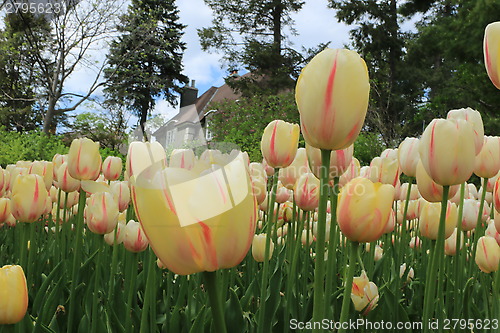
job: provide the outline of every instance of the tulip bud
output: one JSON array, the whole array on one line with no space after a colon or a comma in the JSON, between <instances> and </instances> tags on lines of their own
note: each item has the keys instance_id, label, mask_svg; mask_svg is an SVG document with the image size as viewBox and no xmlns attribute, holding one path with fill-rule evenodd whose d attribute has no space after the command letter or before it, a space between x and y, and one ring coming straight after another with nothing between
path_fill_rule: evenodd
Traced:
<instances>
[{"instance_id":1,"label":"tulip bud","mask_svg":"<svg viewBox=\"0 0 500 333\"><path fill-rule=\"evenodd\" d=\"M137 222L130 220L127 224L125 228L125 238L123 242L124 246L128 251L136 253L144 251L147 247L149 243L139 222Z\"/></svg>"},{"instance_id":2,"label":"tulip bud","mask_svg":"<svg viewBox=\"0 0 500 333\"><path fill-rule=\"evenodd\" d=\"M348 168L341 176L339 182L340 187L342 187L354 178L360 176L360 164L358 159L354 157L353 157L351 162L348 167Z\"/></svg>"},{"instance_id":3,"label":"tulip bud","mask_svg":"<svg viewBox=\"0 0 500 333\"><path fill-rule=\"evenodd\" d=\"M298 147L298 142L300 131L298 124L293 124L280 120L274 120L267 125L263 133L261 143L261 151L263 156L269 165L274 168L283 168L289 166L293 161L296 155Z\"/></svg>"},{"instance_id":4,"label":"tulip bud","mask_svg":"<svg viewBox=\"0 0 500 333\"><path fill-rule=\"evenodd\" d=\"M36 161L34 162L33 162L28 170L29 175L30 174L37 174L41 176L44 180L44 183L47 191L49 191L52 185L53 181L53 166L52 162L42 161Z\"/></svg>"},{"instance_id":5,"label":"tulip bud","mask_svg":"<svg viewBox=\"0 0 500 333\"><path fill-rule=\"evenodd\" d=\"M305 173L310 172L307 156L306 149L304 148L298 148L297 152L293 161L288 167L280 169L278 177L282 184L287 188L291 190L300 176Z\"/></svg>"},{"instance_id":6,"label":"tulip bud","mask_svg":"<svg viewBox=\"0 0 500 333\"><path fill-rule=\"evenodd\" d=\"M414 278L414 272L413 268L410 267L407 274L407 281L409 281ZM406 272L406 263L403 263L400 267L400 278L402 278L403 277L405 272Z\"/></svg>"},{"instance_id":7,"label":"tulip bud","mask_svg":"<svg viewBox=\"0 0 500 333\"><path fill-rule=\"evenodd\" d=\"M351 145L344 149L336 150L332 150L330 156L329 179L333 179L335 177L340 177L349 167L351 163L353 156L353 145ZM306 143L306 148L307 156L311 169L315 176L319 179L321 175L322 162L321 155L321 150L317 148L311 146Z\"/></svg>"},{"instance_id":8,"label":"tulip bud","mask_svg":"<svg viewBox=\"0 0 500 333\"><path fill-rule=\"evenodd\" d=\"M125 181L121 182L116 181L118 182L113 182L110 186L110 190L118 204L118 208L120 212L121 212L125 211L128 207L131 199L130 192L129 184Z\"/></svg>"},{"instance_id":9,"label":"tulip bud","mask_svg":"<svg viewBox=\"0 0 500 333\"><path fill-rule=\"evenodd\" d=\"M85 209L85 213L87 225L91 231L97 234L106 234L115 229L117 223L118 213L118 205L111 193L107 192L102 192L98 193L92 194Z\"/></svg>"},{"instance_id":10,"label":"tulip bud","mask_svg":"<svg viewBox=\"0 0 500 333\"><path fill-rule=\"evenodd\" d=\"M0 307L0 325L19 323L25 316L28 304L28 294L26 278L22 267L17 265L7 265L0 268L0 284L1 288Z\"/></svg>"},{"instance_id":11,"label":"tulip bud","mask_svg":"<svg viewBox=\"0 0 500 333\"><path fill-rule=\"evenodd\" d=\"M369 180L365 178L355 178L348 183L342 189L339 195L337 214L338 216L337 221L342 232L349 240L357 242L371 242L380 238L384 231L389 220L389 216L392 211L392 206L394 195L394 187L390 185L378 183L373 183Z\"/></svg>"},{"instance_id":12,"label":"tulip bud","mask_svg":"<svg viewBox=\"0 0 500 333\"><path fill-rule=\"evenodd\" d=\"M117 180L120 176L122 171L122 160L120 157L108 156L104 161L102 165L102 172L105 178L105 179L113 181L113 180Z\"/></svg>"},{"instance_id":13,"label":"tulip bud","mask_svg":"<svg viewBox=\"0 0 500 333\"><path fill-rule=\"evenodd\" d=\"M485 67L489 77L494 86L498 89L500 89L500 22L494 22L487 25L485 29L483 45Z\"/></svg>"},{"instance_id":14,"label":"tulip bud","mask_svg":"<svg viewBox=\"0 0 500 333\"><path fill-rule=\"evenodd\" d=\"M476 157L475 161L475 165L474 172L478 177L485 178L490 178L495 176L499 172L500 168L500 137L494 136L484 136L484 143L480 152Z\"/></svg>"},{"instance_id":15,"label":"tulip bud","mask_svg":"<svg viewBox=\"0 0 500 333\"><path fill-rule=\"evenodd\" d=\"M486 236L489 236L495 239L500 246L500 234L496 229L495 224L493 220L489 220L488 223L485 233Z\"/></svg>"},{"instance_id":16,"label":"tulip bud","mask_svg":"<svg viewBox=\"0 0 500 333\"><path fill-rule=\"evenodd\" d=\"M432 180L440 185L454 185L463 183L469 179L474 169L475 150L474 141L474 129L469 123L461 119L454 120L434 119L426 128L422 136L419 147L419 151L422 164L425 170Z\"/></svg>"},{"instance_id":17,"label":"tulip bud","mask_svg":"<svg viewBox=\"0 0 500 333\"><path fill-rule=\"evenodd\" d=\"M13 216L20 222L32 222L37 221L45 210L48 194L42 177L34 174L29 175L21 175L17 176L12 190L11 203L11 208Z\"/></svg>"},{"instance_id":18,"label":"tulip bud","mask_svg":"<svg viewBox=\"0 0 500 333\"><path fill-rule=\"evenodd\" d=\"M67 162L66 159L67 159L67 155L63 155L56 153L58 154L55 154L52 160L53 168L53 177L54 181L57 181L57 172L60 166L65 162Z\"/></svg>"},{"instance_id":19,"label":"tulip bud","mask_svg":"<svg viewBox=\"0 0 500 333\"><path fill-rule=\"evenodd\" d=\"M447 119L453 119L457 120L460 119L464 120L468 123L473 127L474 137L475 155L478 155L481 151L484 140L484 128L482 119L481 114L477 111L469 107L455 110L450 110L447 115Z\"/></svg>"},{"instance_id":20,"label":"tulip bud","mask_svg":"<svg viewBox=\"0 0 500 333\"><path fill-rule=\"evenodd\" d=\"M362 58L354 51L343 49L325 49L314 57L302 71L297 82L295 96L300 115L302 133L306 142L316 148L334 150L344 149L350 146L356 139L363 125L367 110L370 86L367 67Z\"/></svg>"},{"instance_id":21,"label":"tulip bud","mask_svg":"<svg viewBox=\"0 0 500 333\"><path fill-rule=\"evenodd\" d=\"M415 177L417 164L420 158L419 153L419 139L415 138L405 138L398 148L398 161L402 172L406 175L410 177Z\"/></svg>"},{"instance_id":22,"label":"tulip bud","mask_svg":"<svg viewBox=\"0 0 500 333\"><path fill-rule=\"evenodd\" d=\"M252 255L255 261L260 262L264 262L265 257L266 234L259 234L254 236L252 243ZM267 260L271 259L274 249L274 244L272 240L270 240L269 256Z\"/></svg>"},{"instance_id":23,"label":"tulip bud","mask_svg":"<svg viewBox=\"0 0 500 333\"><path fill-rule=\"evenodd\" d=\"M443 187L435 182L427 173L421 161L418 161L416 171L416 175L417 187L422 197L426 200L430 202L441 202L443 193ZM449 198L452 198L458 191L460 187L459 185L454 185L449 187Z\"/></svg>"},{"instance_id":24,"label":"tulip bud","mask_svg":"<svg viewBox=\"0 0 500 333\"><path fill-rule=\"evenodd\" d=\"M376 307L379 298L378 289L374 283L369 281L365 271L363 271L359 277L354 277L352 286L351 299L353 303L356 310L360 312L362 311L362 315L366 316L372 310Z\"/></svg>"},{"instance_id":25,"label":"tulip bud","mask_svg":"<svg viewBox=\"0 0 500 333\"><path fill-rule=\"evenodd\" d=\"M483 236L478 239L475 261L478 266L482 272L487 273L495 272L499 269L500 253L500 247L494 238L487 236Z\"/></svg>"},{"instance_id":26,"label":"tulip bud","mask_svg":"<svg viewBox=\"0 0 500 333\"><path fill-rule=\"evenodd\" d=\"M473 230L476 226L477 222L477 218L479 211L479 206L477 205L477 201L473 199L465 199L463 205L462 229L462 230L467 231Z\"/></svg>"},{"instance_id":27,"label":"tulip bud","mask_svg":"<svg viewBox=\"0 0 500 333\"><path fill-rule=\"evenodd\" d=\"M57 174L57 186L62 190L68 193L71 192L75 191L79 191L81 182L78 180L74 178L69 174L68 167L67 163L63 163L58 169Z\"/></svg>"},{"instance_id":28,"label":"tulip bud","mask_svg":"<svg viewBox=\"0 0 500 333\"><path fill-rule=\"evenodd\" d=\"M9 198L0 198L0 223L5 223L11 214L11 203Z\"/></svg>"},{"instance_id":29,"label":"tulip bud","mask_svg":"<svg viewBox=\"0 0 500 333\"><path fill-rule=\"evenodd\" d=\"M419 228L421 235L432 240L436 240L438 236L438 232L440 219L441 203L424 202L420 214L420 219ZM448 201L445 219L445 233L444 237L445 239L451 236L456 225L458 214L457 206L455 204Z\"/></svg>"},{"instance_id":30,"label":"tulip bud","mask_svg":"<svg viewBox=\"0 0 500 333\"><path fill-rule=\"evenodd\" d=\"M310 246L312 244L314 236L311 230L304 230L306 229L302 230L301 238L301 242L304 246L308 245Z\"/></svg>"},{"instance_id":31,"label":"tulip bud","mask_svg":"<svg viewBox=\"0 0 500 333\"><path fill-rule=\"evenodd\" d=\"M190 170L194 167L195 161L195 157L194 153L192 149L174 149L171 154L170 156L169 165L171 167L181 168L185 169Z\"/></svg>"},{"instance_id":32,"label":"tulip bud","mask_svg":"<svg viewBox=\"0 0 500 333\"><path fill-rule=\"evenodd\" d=\"M120 244L124 241L125 237L125 227L126 226L121 223L117 223L116 228L116 230L112 230L112 231L104 235L104 239L105 241L108 245L113 246L115 241L115 232L116 234L116 244Z\"/></svg>"},{"instance_id":33,"label":"tulip bud","mask_svg":"<svg viewBox=\"0 0 500 333\"><path fill-rule=\"evenodd\" d=\"M98 178L101 170L102 159L99 150L99 143L86 138L82 138L78 139L74 139L70 147L68 155L68 173L74 178L80 180L94 180Z\"/></svg>"},{"instance_id":34,"label":"tulip bud","mask_svg":"<svg viewBox=\"0 0 500 333\"><path fill-rule=\"evenodd\" d=\"M297 207L303 210L308 211L314 210L318 207L320 195L320 181L311 173L305 173L299 177L295 185L294 192L294 196L296 203Z\"/></svg>"},{"instance_id":35,"label":"tulip bud","mask_svg":"<svg viewBox=\"0 0 500 333\"><path fill-rule=\"evenodd\" d=\"M374 260L375 262L381 260L383 256L383 249L377 244L375 247L374 256Z\"/></svg>"},{"instance_id":36,"label":"tulip bud","mask_svg":"<svg viewBox=\"0 0 500 333\"><path fill-rule=\"evenodd\" d=\"M457 234L457 230L456 227L450 237L446 238L444 251L446 255L450 256L454 256L456 253L457 249L456 248ZM460 249L462 248L464 241L464 236L462 232L461 231L461 236Z\"/></svg>"},{"instance_id":37,"label":"tulip bud","mask_svg":"<svg viewBox=\"0 0 500 333\"><path fill-rule=\"evenodd\" d=\"M399 177L401 172L399 167L398 160L390 157L385 157L383 158L379 157L375 157L370 164L370 180L373 182L380 182L384 184L389 184L395 187L399 181Z\"/></svg>"}]
</instances>

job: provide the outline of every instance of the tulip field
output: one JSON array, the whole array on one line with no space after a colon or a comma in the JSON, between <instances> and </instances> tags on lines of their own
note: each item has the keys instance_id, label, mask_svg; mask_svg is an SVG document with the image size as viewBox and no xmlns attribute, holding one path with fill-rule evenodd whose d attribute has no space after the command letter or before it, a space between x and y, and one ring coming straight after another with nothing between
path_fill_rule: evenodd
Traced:
<instances>
[{"instance_id":1,"label":"tulip field","mask_svg":"<svg viewBox=\"0 0 500 333\"><path fill-rule=\"evenodd\" d=\"M102 161L98 143L86 138L74 139L67 155L56 154L51 161L22 161L0 167L0 333L9 332L346 332L500 332L500 136L484 132L481 112L468 108L447 111L445 118L430 121L419 138L404 138L397 147L383 151L367 165L361 166L352 147L364 123L369 101L370 85L365 62L355 51L326 49L315 56L300 74L295 93L301 121L298 125L275 119L265 129L260 143L263 161L252 161L242 151L175 149L169 154L158 142L130 142L126 159L109 156ZM485 45L486 69L493 84L500 88L500 21L486 28ZM306 146L298 148L301 134Z\"/></svg>"}]
</instances>

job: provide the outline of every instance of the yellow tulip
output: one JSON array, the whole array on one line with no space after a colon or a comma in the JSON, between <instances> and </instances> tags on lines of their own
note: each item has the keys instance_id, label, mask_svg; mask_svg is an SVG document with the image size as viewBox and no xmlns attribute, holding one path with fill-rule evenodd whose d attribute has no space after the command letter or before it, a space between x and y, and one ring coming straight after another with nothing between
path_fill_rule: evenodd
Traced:
<instances>
[{"instance_id":1,"label":"yellow tulip","mask_svg":"<svg viewBox=\"0 0 500 333\"><path fill-rule=\"evenodd\" d=\"M102 165L102 172L105 178L105 179L113 181L113 180L117 180L120 176L122 171L122 161L120 157L111 156L107 156Z\"/></svg>"},{"instance_id":2,"label":"yellow tulip","mask_svg":"<svg viewBox=\"0 0 500 333\"><path fill-rule=\"evenodd\" d=\"M419 223L419 228L421 235L427 238L432 240L436 240L438 236L439 225L441 208L441 203L437 202L433 203L424 201L421 208ZM458 215L457 205L448 201L445 220L445 239L451 236L456 226Z\"/></svg>"},{"instance_id":3,"label":"yellow tulip","mask_svg":"<svg viewBox=\"0 0 500 333\"><path fill-rule=\"evenodd\" d=\"M255 261L260 262L264 262L265 258L265 250L266 238L266 234L258 234L253 237L252 246L252 255ZM271 238L270 242L269 255L268 260L271 258L274 250L274 244Z\"/></svg>"},{"instance_id":4,"label":"yellow tulip","mask_svg":"<svg viewBox=\"0 0 500 333\"><path fill-rule=\"evenodd\" d=\"M329 179L333 179L333 177L340 177L349 167L351 163L353 156L353 145L351 145L345 149L335 150L331 150L330 158ZM319 179L322 166L321 154L321 150L313 147L306 143L306 149L308 161L311 169L315 176Z\"/></svg>"},{"instance_id":5,"label":"yellow tulip","mask_svg":"<svg viewBox=\"0 0 500 333\"><path fill-rule=\"evenodd\" d=\"M499 269L500 253L500 247L495 239L489 236L483 236L478 239L475 261L478 266L482 272L487 273L495 272Z\"/></svg>"},{"instance_id":6,"label":"yellow tulip","mask_svg":"<svg viewBox=\"0 0 500 333\"><path fill-rule=\"evenodd\" d=\"M473 127L474 135L475 154L478 155L481 151L484 140L484 128L482 118L480 113L469 107L467 108L458 109L454 110L450 110L447 115L447 119L453 119L457 120L460 119L464 120L468 123Z\"/></svg>"},{"instance_id":7,"label":"yellow tulip","mask_svg":"<svg viewBox=\"0 0 500 333\"><path fill-rule=\"evenodd\" d=\"M26 313L28 304L28 293L26 279L24 272L21 266L15 265L7 265L0 268L0 325L9 324L14 324L20 322L24 317Z\"/></svg>"},{"instance_id":8,"label":"yellow tulip","mask_svg":"<svg viewBox=\"0 0 500 333\"><path fill-rule=\"evenodd\" d=\"M65 162L60 165L60 166L57 171L57 186L62 190L68 193L71 192L75 191L79 191L81 185L81 181L74 178L69 174L68 168L68 164Z\"/></svg>"},{"instance_id":9,"label":"yellow tulip","mask_svg":"<svg viewBox=\"0 0 500 333\"><path fill-rule=\"evenodd\" d=\"M151 142L133 142L130 143L126 161L126 173L131 179L133 176L137 176L142 172L148 167L156 163L161 163L162 167L166 165L166 154L164 148L157 142L149 143Z\"/></svg>"},{"instance_id":10,"label":"yellow tulip","mask_svg":"<svg viewBox=\"0 0 500 333\"><path fill-rule=\"evenodd\" d=\"M397 158L387 157L374 157L370 164L370 180L373 182L380 182L385 184L389 184L395 187L397 186L401 172Z\"/></svg>"},{"instance_id":11,"label":"yellow tulip","mask_svg":"<svg viewBox=\"0 0 500 333\"><path fill-rule=\"evenodd\" d=\"M456 246L457 236L457 228L455 228L452 234L445 240L444 249L445 254L449 256L453 256L455 255L457 250ZM464 241L464 235L462 231L461 234L461 238L460 249L462 248Z\"/></svg>"},{"instance_id":12,"label":"yellow tulip","mask_svg":"<svg viewBox=\"0 0 500 333\"><path fill-rule=\"evenodd\" d=\"M5 223L11 214L11 203L9 198L0 198L0 223Z\"/></svg>"},{"instance_id":13,"label":"yellow tulip","mask_svg":"<svg viewBox=\"0 0 500 333\"><path fill-rule=\"evenodd\" d=\"M310 172L306 150L305 148L299 148L292 163L288 167L279 169L278 177L281 182L285 187L292 190L294 186L299 177L304 173Z\"/></svg>"},{"instance_id":14,"label":"yellow tulip","mask_svg":"<svg viewBox=\"0 0 500 333\"><path fill-rule=\"evenodd\" d=\"M347 169L341 176L339 182L339 184L342 188L346 184L351 180L355 178L360 176L360 164L358 159L354 157L353 156L352 160Z\"/></svg>"},{"instance_id":15,"label":"yellow tulip","mask_svg":"<svg viewBox=\"0 0 500 333\"><path fill-rule=\"evenodd\" d=\"M370 87L367 67L364 61L356 52L344 49L325 49L313 58L309 64L303 69L297 82L295 96L300 115L302 133L306 142L316 148L334 150L344 149L350 146L356 139L364 123L368 105Z\"/></svg>"},{"instance_id":16,"label":"yellow tulip","mask_svg":"<svg viewBox=\"0 0 500 333\"><path fill-rule=\"evenodd\" d=\"M420 158L419 153L419 139L415 138L405 138L399 146L398 151L398 161L402 172L406 175L410 177L416 177L416 172L417 164Z\"/></svg>"},{"instance_id":17,"label":"yellow tulip","mask_svg":"<svg viewBox=\"0 0 500 333\"><path fill-rule=\"evenodd\" d=\"M264 130L261 141L261 152L268 165L274 168L283 168L289 166L293 161L297 153L300 130L299 126L297 124L293 124L280 120L274 120L268 124Z\"/></svg>"},{"instance_id":18,"label":"yellow tulip","mask_svg":"<svg viewBox=\"0 0 500 333\"><path fill-rule=\"evenodd\" d=\"M495 22L487 25L485 29L483 45L485 67L489 77L491 81L496 88L500 89L500 22Z\"/></svg>"},{"instance_id":19,"label":"yellow tulip","mask_svg":"<svg viewBox=\"0 0 500 333\"><path fill-rule=\"evenodd\" d=\"M434 119L426 128L420 141L419 149L420 159L425 170L432 180L440 185L454 185L463 183L469 179L474 169L475 150L474 137L474 129L469 123L461 119L452 119L448 120L442 119Z\"/></svg>"},{"instance_id":20,"label":"yellow tulip","mask_svg":"<svg viewBox=\"0 0 500 333\"><path fill-rule=\"evenodd\" d=\"M110 190L118 204L118 208L120 212L121 212L125 211L128 207L130 202L131 197L130 194L130 190L128 182L124 181L115 181L117 182L112 182L110 185Z\"/></svg>"},{"instance_id":21,"label":"yellow tulip","mask_svg":"<svg viewBox=\"0 0 500 333\"><path fill-rule=\"evenodd\" d=\"M74 178L80 180L94 180L98 178L101 170L102 159L99 150L99 143L86 138L81 138L79 139L74 139L70 147L68 155L68 170L70 175Z\"/></svg>"},{"instance_id":22,"label":"yellow tulip","mask_svg":"<svg viewBox=\"0 0 500 333\"><path fill-rule=\"evenodd\" d=\"M31 165L28 170L28 173L33 174L37 174L41 176L44 180L44 183L46 187L46 190L49 191L52 185L53 181L53 164L52 162L42 161L36 161L31 164Z\"/></svg>"},{"instance_id":23,"label":"yellow tulip","mask_svg":"<svg viewBox=\"0 0 500 333\"><path fill-rule=\"evenodd\" d=\"M358 177L353 179L343 187L339 195L337 214L337 221L342 232L349 240L357 242L371 242L380 238L384 231L392 211L392 206L395 190L393 186L387 184L373 183L369 180L365 178Z\"/></svg>"},{"instance_id":24,"label":"yellow tulip","mask_svg":"<svg viewBox=\"0 0 500 333\"><path fill-rule=\"evenodd\" d=\"M48 193L45 187L44 181L41 176L34 174L30 174L28 175L20 175L16 177L15 182L13 186L11 200L11 208L13 216L20 222L33 222L39 219L46 207L46 201L48 197Z\"/></svg>"},{"instance_id":25,"label":"yellow tulip","mask_svg":"<svg viewBox=\"0 0 500 333\"><path fill-rule=\"evenodd\" d=\"M307 211L311 211L317 208L319 204L320 192L320 181L311 172L302 174L295 184L294 192L294 196L296 203L297 207L303 210Z\"/></svg>"},{"instance_id":26,"label":"yellow tulip","mask_svg":"<svg viewBox=\"0 0 500 333\"><path fill-rule=\"evenodd\" d=\"M257 206L252 191L252 187L246 162L241 154L226 165L211 167L204 169L196 165L190 170L175 168L165 168L159 163L151 165L132 180L132 196L137 215L153 249L160 260L174 273L182 275L233 267L240 263L246 255L252 242L256 224Z\"/></svg>"},{"instance_id":27,"label":"yellow tulip","mask_svg":"<svg viewBox=\"0 0 500 333\"><path fill-rule=\"evenodd\" d=\"M63 155L56 153L58 154L55 154L52 160L53 168L53 178L56 182L57 180L57 172L60 166L65 162L67 162L67 155Z\"/></svg>"},{"instance_id":28,"label":"yellow tulip","mask_svg":"<svg viewBox=\"0 0 500 333\"><path fill-rule=\"evenodd\" d=\"M474 172L478 177L485 178L491 178L496 176L500 169L500 137L494 136L484 136L484 143L480 152L476 157L475 161L475 165Z\"/></svg>"},{"instance_id":29,"label":"yellow tulip","mask_svg":"<svg viewBox=\"0 0 500 333\"><path fill-rule=\"evenodd\" d=\"M368 313L376 307L379 298L378 289L376 285L368 279L365 271L362 271L361 276L353 278L352 288L351 295L351 299L354 305L356 311L362 312L365 317Z\"/></svg>"},{"instance_id":30,"label":"yellow tulip","mask_svg":"<svg viewBox=\"0 0 500 333\"><path fill-rule=\"evenodd\" d=\"M443 193L443 187L435 182L427 173L423 166L422 162L419 160L417 164L416 173L416 177L417 187L420 194L424 199L430 202L441 202ZM454 185L450 186L449 193L449 199L459 192L460 185Z\"/></svg>"},{"instance_id":31,"label":"yellow tulip","mask_svg":"<svg viewBox=\"0 0 500 333\"><path fill-rule=\"evenodd\" d=\"M99 193L92 194L89 199L85 211L86 220L88 228L94 233L103 235L108 233L115 229L118 217L118 205L112 194L108 192L97 192Z\"/></svg>"}]
</instances>

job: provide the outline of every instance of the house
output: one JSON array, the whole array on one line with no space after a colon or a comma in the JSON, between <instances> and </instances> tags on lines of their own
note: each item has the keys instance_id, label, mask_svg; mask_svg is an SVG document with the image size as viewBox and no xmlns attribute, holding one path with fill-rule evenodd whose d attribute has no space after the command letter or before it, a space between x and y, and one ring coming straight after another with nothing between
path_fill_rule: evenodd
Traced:
<instances>
[{"instance_id":1,"label":"house","mask_svg":"<svg viewBox=\"0 0 500 333\"><path fill-rule=\"evenodd\" d=\"M180 99L180 108L178 113L152 134L155 140L161 144L167 149L194 147L204 145L212 139L212 135L209 128L209 122L210 114L216 111L208 108L209 104L213 102L219 102L225 100L237 100L240 96L226 84L219 87L212 87L198 97L198 90L195 86L195 81L193 80L190 85L184 87Z\"/></svg>"}]
</instances>

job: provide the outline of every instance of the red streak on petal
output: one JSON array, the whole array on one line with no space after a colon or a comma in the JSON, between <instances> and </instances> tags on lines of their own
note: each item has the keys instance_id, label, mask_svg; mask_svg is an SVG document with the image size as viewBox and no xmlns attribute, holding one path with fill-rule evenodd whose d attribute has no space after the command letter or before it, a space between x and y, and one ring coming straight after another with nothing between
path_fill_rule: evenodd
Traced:
<instances>
[{"instance_id":1,"label":"red streak on petal","mask_svg":"<svg viewBox=\"0 0 500 333\"><path fill-rule=\"evenodd\" d=\"M327 112L330 108L332 103L332 99L334 84L337 66L337 54L336 56L328 78L325 94L324 114L328 113Z\"/></svg>"},{"instance_id":2,"label":"red streak on petal","mask_svg":"<svg viewBox=\"0 0 500 333\"><path fill-rule=\"evenodd\" d=\"M224 203L228 202L227 201L227 197L225 192L220 182L219 183L219 179L215 176L214 175L215 180L216 180L219 191L222 197Z\"/></svg>"},{"instance_id":3,"label":"red streak on petal","mask_svg":"<svg viewBox=\"0 0 500 333\"><path fill-rule=\"evenodd\" d=\"M204 223L203 222L199 222L200 227L201 226L203 234L204 242L204 248L206 252L208 259L209 260L212 267L216 269L218 267L217 258L216 252L211 233L211 229Z\"/></svg>"},{"instance_id":4,"label":"red streak on petal","mask_svg":"<svg viewBox=\"0 0 500 333\"><path fill-rule=\"evenodd\" d=\"M183 168L185 167L184 154L183 152L181 155L181 162L180 167Z\"/></svg>"},{"instance_id":5,"label":"red streak on petal","mask_svg":"<svg viewBox=\"0 0 500 333\"><path fill-rule=\"evenodd\" d=\"M190 250L192 256L195 261L200 261L201 257L199 253L197 252L195 247L194 246L191 241L188 241L189 246Z\"/></svg>"},{"instance_id":6,"label":"red streak on petal","mask_svg":"<svg viewBox=\"0 0 500 333\"><path fill-rule=\"evenodd\" d=\"M434 166L436 162L434 159L435 159L435 129L437 122L434 122L431 129L431 134L429 152L429 161L430 175L429 175L434 181L433 176L435 176L434 170Z\"/></svg>"},{"instance_id":7,"label":"red streak on petal","mask_svg":"<svg viewBox=\"0 0 500 333\"><path fill-rule=\"evenodd\" d=\"M273 128L270 141L270 156L272 161L271 162L273 165L276 164L277 160L277 156L275 146L276 134L278 123L277 121L276 121Z\"/></svg>"}]
</instances>

